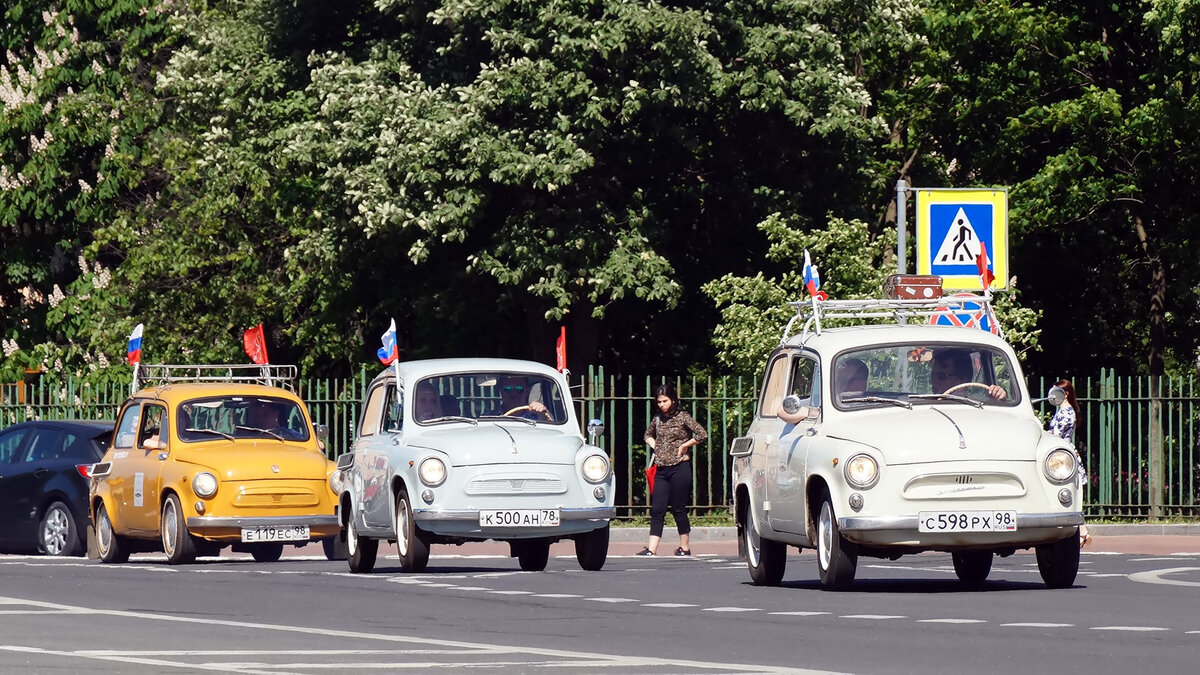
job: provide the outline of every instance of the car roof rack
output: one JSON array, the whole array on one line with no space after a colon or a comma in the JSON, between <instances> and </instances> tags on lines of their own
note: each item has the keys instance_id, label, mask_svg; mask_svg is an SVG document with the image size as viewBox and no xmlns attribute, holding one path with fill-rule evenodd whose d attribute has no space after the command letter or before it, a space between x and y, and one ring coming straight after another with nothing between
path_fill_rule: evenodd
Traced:
<instances>
[{"instance_id":1,"label":"car roof rack","mask_svg":"<svg viewBox=\"0 0 1200 675\"><path fill-rule=\"evenodd\" d=\"M134 392L145 386L155 386L176 383L231 383L260 384L268 386L279 386L292 390L292 381L297 378L298 370L295 365L253 364L218 364L196 365L154 364L140 363L135 366L133 388Z\"/></svg>"},{"instance_id":2,"label":"car roof rack","mask_svg":"<svg viewBox=\"0 0 1200 675\"><path fill-rule=\"evenodd\" d=\"M909 319L918 319L926 322L933 317L946 316L955 324L979 329L977 325L963 322L959 318L963 313L982 314L1000 330L991 305L992 295L990 291L981 292L964 292L928 299L893 299L889 298L846 300L822 300L814 299L787 303L796 311L785 327L780 341L781 345L794 335L792 331L796 322L802 322L802 339L821 334L821 321L832 319L883 320L900 325L907 323Z\"/></svg>"}]
</instances>

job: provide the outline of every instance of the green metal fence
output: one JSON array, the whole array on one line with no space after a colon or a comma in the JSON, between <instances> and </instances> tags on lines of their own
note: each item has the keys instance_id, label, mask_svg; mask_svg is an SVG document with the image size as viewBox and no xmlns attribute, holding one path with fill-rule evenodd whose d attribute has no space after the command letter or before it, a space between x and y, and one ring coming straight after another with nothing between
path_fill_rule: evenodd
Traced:
<instances>
[{"instance_id":1,"label":"green metal fence","mask_svg":"<svg viewBox=\"0 0 1200 675\"><path fill-rule=\"evenodd\" d=\"M1200 396L1193 378L1179 379L1118 376L1111 370L1075 381L1081 409L1075 440L1089 475L1084 495L1088 515L1139 518L1176 516L1194 518L1200 516L1196 498L1200 490ZM725 513L729 500L729 447L733 438L743 434L751 421L759 380L751 376L692 377L631 377L605 373L604 368L591 368L570 381L582 422L602 418L608 429L599 442L612 456L617 477L618 516L645 515L647 506L644 470L647 459L643 436L651 415L651 389L661 382L673 383L688 411L709 431L709 442L693 455L694 477L693 511L698 514ZM112 419L128 392L128 385L90 386L68 380L65 384L44 382L0 385L0 427L29 419ZM308 403L314 420L330 428L329 453L333 458L351 445L360 404L370 377L366 369L354 378L299 379L295 390ZM1053 381L1030 378L1032 392L1045 392ZM1041 403L1039 413L1047 420L1053 411Z\"/></svg>"}]
</instances>

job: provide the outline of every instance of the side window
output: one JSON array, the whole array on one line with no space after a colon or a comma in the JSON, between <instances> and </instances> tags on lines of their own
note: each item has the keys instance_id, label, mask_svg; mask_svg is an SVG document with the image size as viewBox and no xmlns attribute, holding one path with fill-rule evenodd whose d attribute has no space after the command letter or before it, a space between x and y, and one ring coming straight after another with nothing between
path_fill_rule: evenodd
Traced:
<instances>
[{"instance_id":1,"label":"side window","mask_svg":"<svg viewBox=\"0 0 1200 675\"><path fill-rule=\"evenodd\" d=\"M35 429L32 433L24 458L25 462L46 462L61 458L63 447L63 435L60 431L47 429Z\"/></svg>"},{"instance_id":2,"label":"side window","mask_svg":"<svg viewBox=\"0 0 1200 675\"><path fill-rule=\"evenodd\" d=\"M127 407L123 412L117 426L117 431L115 436L114 447L125 449L132 448L134 444L136 432L135 431L141 406L135 403Z\"/></svg>"},{"instance_id":3,"label":"side window","mask_svg":"<svg viewBox=\"0 0 1200 675\"><path fill-rule=\"evenodd\" d=\"M811 407L821 407L819 371L816 362L808 358L801 357L796 359L793 363L790 381L790 393L799 397L803 405Z\"/></svg>"},{"instance_id":4,"label":"side window","mask_svg":"<svg viewBox=\"0 0 1200 675\"><path fill-rule=\"evenodd\" d=\"M21 448L29 429L23 428L0 434L0 464L7 464L15 462L19 459L16 455Z\"/></svg>"},{"instance_id":5,"label":"side window","mask_svg":"<svg viewBox=\"0 0 1200 675\"><path fill-rule=\"evenodd\" d=\"M138 446L143 448L148 440L159 441L165 441L165 407L158 405L145 405L138 436Z\"/></svg>"},{"instance_id":6,"label":"side window","mask_svg":"<svg viewBox=\"0 0 1200 675\"><path fill-rule=\"evenodd\" d=\"M403 428L403 389L390 384L387 388L386 402L384 410L384 419L383 430L388 431L397 431Z\"/></svg>"},{"instance_id":7,"label":"side window","mask_svg":"<svg viewBox=\"0 0 1200 675\"><path fill-rule=\"evenodd\" d=\"M385 400L385 396L389 387L382 385L376 387L369 392L360 423L359 436L366 436L373 435L379 431L381 418Z\"/></svg>"},{"instance_id":8,"label":"side window","mask_svg":"<svg viewBox=\"0 0 1200 675\"><path fill-rule=\"evenodd\" d=\"M776 417L784 394L787 378L788 354L780 354L773 359L768 366L765 377L762 396L760 402L759 417Z\"/></svg>"}]
</instances>

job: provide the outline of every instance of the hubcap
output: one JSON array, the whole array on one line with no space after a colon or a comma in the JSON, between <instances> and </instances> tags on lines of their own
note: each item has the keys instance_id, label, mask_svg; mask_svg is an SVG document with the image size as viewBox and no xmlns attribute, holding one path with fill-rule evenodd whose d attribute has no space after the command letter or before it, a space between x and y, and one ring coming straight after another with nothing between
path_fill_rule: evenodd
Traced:
<instances>
[{"instance_id":1,"label":"hubcap","mask_svg":"<svg viewBox=\"0 0 1200 675\"><path fill-rule=\"evenodd\" d=\"M54 555L60 555L65 548L68 530L66 515L61 508L55 507L47 514L43 534L43 544L47 554Z\"/></svg>"},{"instance_id":2,"label":"hubcap","mask_svg":"<svg viewBox=\"0 0 1200 675\"><path fill-rule=\"evenodd\" d=\"M101 507L97 540L98 548L103 552L107 553L111 548L113 534L111 525L106 510Z\"/></svg>"},{"instance_id":3,"label":"hubcap","mask_svg":"<svg viewBox=\"0 0 1200 675\"><path fill-rule=\"evenodd\" d=\"M351 513L347 528L347 548L349 555L353 557L358 552L358 542L356 530L354 523L354 517Z\"/></svg>"},{"instance_id":4,"label":"hubcap","mask_svg":"<svg viewBox=\"0 0 1200 675\"><path fill-rule=\"evenodd\" d=\"M821 564L824 569L828 569L832 555L832 534L831 511L826 503L822 507L819 519L819 555Z\"/></svg>"},{"instance_id":5,"label":"hubcap","mask_svg":"<svg viewBox=\"0 0 1200 675\"><path fill-rule=\"evenodd\" d=\"M410 549L409 534L408 510L406 500L402 499L398 502L396 516L396 525L397 545L400 555L406 555Z\"/></svg>"},{"instance_id":6,"label":"hubcap","mask_svg":"<svg viewBox=\"0 0 1200 675\"><path fill-rule=\"evenodd\" d=\"M164 506L163 519L163 543L165 551L169 555L174 553L176 541L177 527L174 500L168 500Z\"/></svg>"},{"instance_id":7,"label":"hubcap","mask_svg":"<svg viewBox=\"0 0 1200 675\"><path fill-rule=\"evenodd\" d=\"M761 540L756 530L752 519L748 518L744 526L746 534L745 536L747 547L748 562L754 567L758 567L761 557Z\"/></svg>"}]
</instances>

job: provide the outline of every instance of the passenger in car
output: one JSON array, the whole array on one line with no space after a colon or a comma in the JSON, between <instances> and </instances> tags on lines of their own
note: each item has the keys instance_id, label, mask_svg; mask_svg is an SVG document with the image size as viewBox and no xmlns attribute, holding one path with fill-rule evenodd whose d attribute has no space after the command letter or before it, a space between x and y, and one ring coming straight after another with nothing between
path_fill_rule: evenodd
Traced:
<instances>
[{"instance_id":1,"label":"passenger in car","mask_svg":"<svg viewBox=\"0 0 1200 675\"><path fill-rule=\"evenodd\" d=\"M985 389L988 396L993 400L1001 401L1007 399L1007 394L1003 387L995 384L974 383L972 377L973 369L970 354L966 350L954 348L943 348L935 351L932 358L930 375L931 391L936 394L946 393L950 390L965 384L975 384L979 388ZM961 389L955 392L965 394Z\"/></svg>"},{"instance_id":2,"label":"passenger in car","mask_svg":"<svg viewBox=\"0 0 1200 675\"><path fill-rule=\"evenodd\" d=\"M418 422L432 419L443 416L441 399L431 382L426 381L418 384L415 394L414 409L414 417Z\"/></svg>"},{"instance_id":3,"label":"passenger in car","mask_svg":"<svg viewBox=\"0 0 1200 675\"><path fill-rule=\"evenodd\" d=\"M836 392L840 399L860 395L866 392L869 372L867 364L858 358L845 358L839 360L836 370Z\"/></svg>"}]
</instances>

